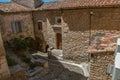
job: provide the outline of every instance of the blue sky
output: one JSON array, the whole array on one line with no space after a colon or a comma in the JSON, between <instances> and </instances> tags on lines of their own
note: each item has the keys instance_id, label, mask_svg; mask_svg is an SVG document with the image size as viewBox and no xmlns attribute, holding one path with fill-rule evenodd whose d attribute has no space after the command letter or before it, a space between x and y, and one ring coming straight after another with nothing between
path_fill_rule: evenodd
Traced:
<instances>
[{"instance_id":1,"label":"blue sky","mask_svg":"<svg viewBox=\"0 0 120 80\"><path fill-rule=\"evenodd\" d=\"M11 0L0 0L0 2L9 2ZM53 1L55 0L44 0L42 1L47 2Z\"/></svg>"}]
</instances>

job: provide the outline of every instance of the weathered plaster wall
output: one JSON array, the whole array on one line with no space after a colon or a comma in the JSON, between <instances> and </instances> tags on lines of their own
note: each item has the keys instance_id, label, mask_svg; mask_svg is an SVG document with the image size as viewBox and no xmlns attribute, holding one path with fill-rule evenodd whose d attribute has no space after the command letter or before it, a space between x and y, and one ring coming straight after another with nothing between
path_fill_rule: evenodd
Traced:
<instances>
[{"instance_id":1,"label":"weathered plaster wall","mask_svg":"<svg viewBox=\"0 0 120 80\"><path fill-rule=\"evenodd\" d=\"M6 79L10 77L10 73L9 70L6 59L5 55L6 57L5 50L3 44L2 36L1 35L1 30L0 33L0 80L8 80ZM1 20L1 15L0 17L0 22ZM0 26L1 26L1 25L0 24Z\"/></svg>"},{"instance_id":2,"label":"weathered plaster wall","mask_svg":"<svg viewBox=\"0 0 120 80\"><path fill-rule=\"evenodd\" d=\"M14 14L5 14L1 16L3 17L2 20L3 18L2 24L4 33L2 34L3 40L4 41L10 40L10 39L21 36L22 35L25 37L33 37L34 39L34 31L32 17L31 13L14 13L16 14L12 13ZM12 31L12 29L11 22L16 21L20 21L18 20L23 20L24 26L24 32L14 34Z\"/></svg>"},{"instance_id":3,"label":"weathered plaster wall","mask_svg":"<svg viewBox=\"0 0 120 80\"><path fill-rule=\"evenodd\" d=\"M108 65L109 65L113 64L111 65L115 64L113 62L114 58L113 53L115 52L111 51L113 52L107 51L109 52L106 51L102 52L96 52L92 54L91 62L90 69L90 80L111 80L112 78L113 77L108 74L107 73Z\"/></svg>"}]
</instances>

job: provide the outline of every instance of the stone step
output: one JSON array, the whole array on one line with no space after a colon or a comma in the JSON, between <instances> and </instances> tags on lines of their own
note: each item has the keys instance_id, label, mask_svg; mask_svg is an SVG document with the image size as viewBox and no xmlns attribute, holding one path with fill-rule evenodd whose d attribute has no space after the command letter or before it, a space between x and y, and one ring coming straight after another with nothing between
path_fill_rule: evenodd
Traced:
<instances>
[{"instance_id":1,"label":"stone step","mask_svg":"<svg viewBox=\"0 0 120 80\"><path fill-rule=\"evenodd\" d=\"M41 73L44 69L41 67L35 67L34 69L30 70L27 71L28 77L32 77L36 75Z\"/></svg>"},{"instance_id":2,"label":"stone step","mask_svg":"<svg viewBox=\"0 0 120 80\"><path fill-rule=\"evenodd\" d=\"M12 80L18 80L18 79L20 80L25 79L23 80L27 80L27 75L26 77L27 73L26 70L21 67L20 65L15 65L17 66L10 67L10 71Z\"/></svg>"},{"instance_id":3,"label":"stone step","mask_svg":"<svg viewBox=\"0 0 120 80\"><path fill-rule=\"evenodd\" d=\"M36 58L37 59L33 58L32 57L31 62L37 65L38 66L40 66L44 68L48 68L48 61L44 59Z\"/></svg>"},{"instance_id":4,"label":"stone step","mask_svg":"<svg viewBox=\"0 0 120 80\"><path fill-rule=\"evenodd\" d=\"M48 58L48 54L46 53L44 53L39 51L36 53L32 54L32 57L37 58L45 59Z\"/></svg>"},{"instance_id":5,"label":"stone step","mask_svg":"<svg viewBox=\"0 0 120 80\"><path fill-rule=\"evenodd\" d=\"M33 56L36 57L34 56L41 57L48 57L48 55L49 54L45 53L39 51L36 53L32 54L32 56Z\"/></svg>"}]
</instances>

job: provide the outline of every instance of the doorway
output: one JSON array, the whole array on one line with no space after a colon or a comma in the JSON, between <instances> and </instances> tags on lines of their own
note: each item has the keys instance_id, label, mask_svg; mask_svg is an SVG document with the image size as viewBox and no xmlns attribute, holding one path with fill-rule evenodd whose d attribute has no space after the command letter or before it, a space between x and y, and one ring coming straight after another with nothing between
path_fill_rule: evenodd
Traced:
<instances>
[{"instance_id":1,"label":"doorway","mask_svg":"<svg viewBox=\"0 0 120 80\"><path fill-rule=\"evenodd\" d=\"M57 49L62 49L62 34L60 33L56 33L56 43Z\"/></svg>"}]
</instances>

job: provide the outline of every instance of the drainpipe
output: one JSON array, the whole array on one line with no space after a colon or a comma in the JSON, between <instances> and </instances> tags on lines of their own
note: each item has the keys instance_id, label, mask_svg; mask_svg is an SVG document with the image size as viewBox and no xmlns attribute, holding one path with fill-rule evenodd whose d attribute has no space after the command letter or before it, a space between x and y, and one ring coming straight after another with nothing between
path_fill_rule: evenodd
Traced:
<instances>
[{"instance_id":1,"label":"drainpipe","mask_svg":"<svg viewBox=\"0 0 120 80\"><path fill-rule=\"evenodd\" d=\"M61 28L62 42L62 51L63 49L63 34L64 34L63 30L63 26ZM63 25L63 9L61 7L60 12L62 20L62 25Z\"/></svg>"},{"instance_id":2,"label":"drainpipe","mask_svg":"<svg viewBox=\"0 0 120 80\"><path fill-rule=\"evenodd\" d=\"M92 19L93 11L90 11L90 16L89 20L90 18L89 23L89 30L90 28L89 37L89 47L91 44L91 31L92 23Z\"/></svg>"},{"instance_id":3,"label":"drainpipe","mask_svg":"<svg viewBox=\"0 0 120 80\"><path fill-rule=\"evenodd\" d=\"M92 28L91 30L92 26L92 19L93 11L90 11L89 14L89 31L90 29L89 34L89 47L91 44L91 38ZM91 58L91 51L90 51L88 56L89 58L88 57L88 62L90 62ZM89 68L89 73L90 71L90 66ZM90 78L87 79L90 80Z\"/></svg>"},{"instance_id":4,"label":"drainpipe","mask_svg":"<svg viewBox=\"0 0 120 80\"><path fill-rule=\"evenodd\" d=\"M91 44L91 35L92 29L91 31L92 25L92 19L93 11L90 11L89 16L89 31L90 29L89 34L89 47ZM89 57L88 61L92 60L91 59L91 52L89 52Z\"/></svg>"}]
</instances>

